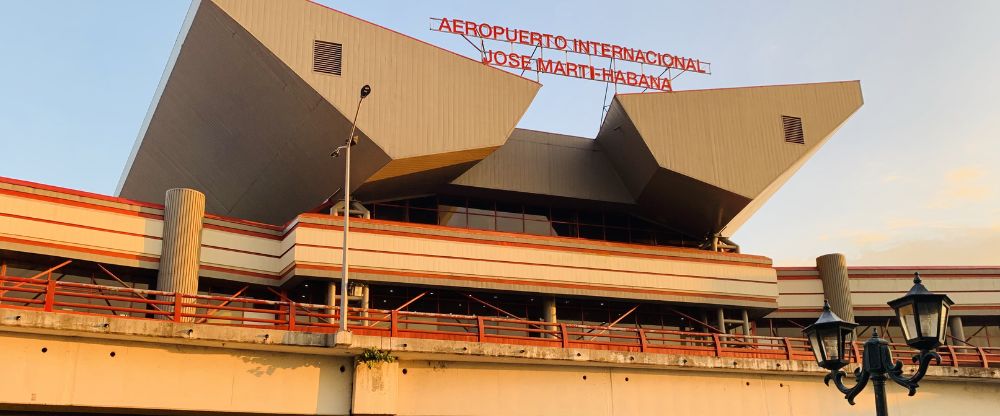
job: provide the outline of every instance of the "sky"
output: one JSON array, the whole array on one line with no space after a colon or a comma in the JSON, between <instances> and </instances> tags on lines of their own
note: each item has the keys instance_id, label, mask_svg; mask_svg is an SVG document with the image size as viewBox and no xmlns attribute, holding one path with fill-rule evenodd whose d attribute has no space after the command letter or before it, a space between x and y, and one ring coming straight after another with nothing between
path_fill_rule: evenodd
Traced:
<instances>
[{"instance_id":1,"label":"sky","mask_svg":"<svg viewBox=\"0 0 1000 416\"><path fill-rule=\"evenodd\" d=\"M323 4L474 58L479 53L461 38L428 30L430 17L461 18L696 57L712 63L712 75L685 74L674 82L677 90L848 80L861 80L865 104L839 131L734 237L744 252L769 256L780 266L814 266L817 255L844 252L850 265L1000 265L1000 76L1000 1L849 1L827 2L779 1L521 1L486 2L456 1L322 0ZM188 9L189 0L136 1L132 0L69 1L0 0L0 176L112 195ZM597 82L541 75L542 88L518 127L593 137L600 124L606 86Z\"/></svg>"}]
</instances>

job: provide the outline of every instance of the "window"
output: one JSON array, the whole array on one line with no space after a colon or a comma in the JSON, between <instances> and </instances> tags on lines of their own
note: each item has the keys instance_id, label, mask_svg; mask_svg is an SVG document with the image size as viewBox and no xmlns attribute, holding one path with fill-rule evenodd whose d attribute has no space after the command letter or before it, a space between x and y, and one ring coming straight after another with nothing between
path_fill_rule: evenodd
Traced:
<instances>
[{"instance_id":1,"label":"window","mask_svg":"<svg viewBox=\"0 0 1000 416\"><path fill-rule=\"evenodd\" d=\"M376 203L367 205L376 219L440 225L452 227L535 235L567 237L649 245L696 246L697 240L626 213L605 211L581 211L556 207L522 204L478 198L468 198L442 195Z\"/></svg>"}]
</instances>

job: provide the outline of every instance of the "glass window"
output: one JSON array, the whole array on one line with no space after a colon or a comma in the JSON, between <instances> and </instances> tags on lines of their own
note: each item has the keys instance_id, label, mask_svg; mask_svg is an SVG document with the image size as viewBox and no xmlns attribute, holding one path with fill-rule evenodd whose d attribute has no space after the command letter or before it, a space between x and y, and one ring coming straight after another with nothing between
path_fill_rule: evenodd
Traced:
<instances>
[{"instance_id":1,"label":"glass window","mask_svg":"<svg viewBox=\"0 0 1000 416\"><path fill-rule=\"evenodd\" d=\"M435 210L412 208L412 206L409 210L409 221L413 223L432 224L438 224L438 214Z\"/></svg>"},{"instance_id":2,"label":"glass window","mask_svg":"<svg viewBox=\"0 0 1000 416\"><path fill-rule=\"evenodd\" d=\"M468 228L474 229L487 230L495 230L496 222L495 224L496 217L489 215L481 215L469 214L468 219Z\"/></svg>"},{"instance_id":3,"label":"glass window","mask_svg":"<svg viewBox=\"0 0 1000 416\"><path fill-rule=\"evenodd\" d=\"M406 208L390 205L375 204L374 211L372 214L375 219L395 221L406 221Z\"/></svg>"},{"instance_id":4,"label":"glass window","mask_svg":"<svg viewBox=\"0 0 1000 416\"><path fill-rule=\"evenodd\" d=\"M468 218L467 214L463 213L449 212L438 212L438 224L446 226L462 228L468 228Z\"/></svg>"},{"instance_id":5,"label":"glass window","mask_svg":"<svg viewBox=\"0 0 1000 416\"><path fill-rule=\"evenodd\" d=\"M606 213L604 217L606 226L625 227L629 227L629 219L627 214Z\"/></svg>"},{"instance_id":6,"label":"glass window","mask_svg":"<svg viewBox=\"0 0 1000 416\"><path fill-rule=\"evenodd\" d=\"M654 236L652 231L644 229L636 229L634 228L630 230L630 242L637 244L654 245L655 241Z\"/></svg>"},{"instance_id":7,"label":"glass window","mask_svg":"<svg viewBox=\"0 0 1000 416\"><path fill-rule=\"evenodd\" d=\"M579 225L579 237L588 239L603 240L604 238L604 227L599 226L587 225Z\"/></svg>"},{"instance_id":8,"label":"glass window","mask_svg":"<svg viewBox=\"0 0 1000 416\"><path fill-rule=\"evenodd\" d=\"M550 235L555 233L552 230L552 225L547 221L540 221L524 220L524 232L529 234L540 235Z\"/></svg>"},{"instance_id":9,"label":"glass window","mask_svg":"<svg viewBox=\"0 0 1000 416\"><path fill-rule=\"evenodd\" d=\"M579 221L581 224L598 225L603 225L603 215L600 213L582 211L579 214Z\"/></svg>"},{"instance_id":10,"label":"glass window","mask_svg":"<svg viewBox=\"0 0 1000 416\"><path fill-rule=\"evenodd\" d=\"M576 224L561 223L556 222L552 223L552 227L555 232L555 235L567 237L578 237L579 235L578 228Z\"/></svg>"},{"instance_id":11,"label":"glass window","mask_svg":"<svg viewBox=\"0 0 1000 416\"><path fill-rule=\"evenodd\" d=\"M496 206L497 215L500 216L519 218L523 217L522 210L522 206L518 204L510 204L506 203L498 202Z\"/></svg>"},{"instance_id":12,"label":"glass window","mask_svg":"<svg viewBox=\"0 0 1000 416\"><path fill-rule=\"evenodd\" d=\"M552 208L551 213L551 217L553 221L566 222L577 222L577 215L576 211L564 209L556 208Z\"/></svg>"},{"instance_id":13,"label":"glass window","mask_svg":"<svg viewBox=\"0 0 1000 416\"><path fill-rule=\"evenodd\" d=\"M445 211L460 212L466 212L466 202L464 198L451 197L447 196L442 196L438 198L439 210Z\"/></svg>"},{"instance_id":14,"label":"glass window","mask_svg":"<svg viewBox=\"0 0 1000 416\"><path fill-rule=\"evenodd\" d=\"M624 242L629 242L629 233L628 229L623 228L609 227L605 227L605 238L607 241Z\"/></svg>"},{"instance_id":15,"label":"glass window","mask_svg":"<svg viewBox=\"0 0 1000 416\"><path fill-rule=\"evenodd\" d=\"M547 221L549 218L549 211L548 207L529 206L525 206L525 219L543 221Z\"/></svg>"},{"instance_id":16,"label":"glass window","mask_svg":"<svg viewBox=\"0 0 1000 416\"><path fill-rule=\"evenodd\" d=\"M416 198L409 200L409 206L412 207L431 209L437 209L437 198L433 196L426 197Z\"/></svg>"},{"instance_id":17,"label":"glass window","mask_svg":"<svg viewBox=\"0 0 1000 416\"><path fill-rule=\"evenodd\" d=\"M516 233L525 233L524 224L525 222L519 218L509 218L498 216L496 219L496 230L500 231Z\"/></svg>"},{"instance_id":18,"label":"glass window","mask_svg":"<svg viewBox=\"0 0 1000 416\"><path fill-rule=\"evenodd\" d=\"M481 199L475 198L469 198L469 212L475 214L491 215L495 215L495 209L494 202L490 200Z\"/></svg>"}]
</instances>

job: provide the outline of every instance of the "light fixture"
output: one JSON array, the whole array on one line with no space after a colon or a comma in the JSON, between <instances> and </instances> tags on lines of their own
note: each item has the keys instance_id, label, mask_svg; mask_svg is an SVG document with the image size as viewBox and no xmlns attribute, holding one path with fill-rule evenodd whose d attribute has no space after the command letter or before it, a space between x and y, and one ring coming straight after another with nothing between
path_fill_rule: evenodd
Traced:
<instances>
[{"instance_id":1,"label":"light fixture","mask_svg":"<svg viewBox=\"0 0 1000 416\"><path fill-rule=\"evenodd\" d=\"M824 301L823 311L818 320L803 330L809 341L818 366L830 371L823 380L828 386L831 379L852 406L855 398L872 381L875 392L876 415L888 416L885 392L885 382L890 380L908 389L910 397L914 395L932 360L940 364L941 358L935 350L943 343L948 315L953 302L947 295L930 292L922 283L918 273L914 273L913 287L902 297L887 303L894 310L908 345L920 351L912 359L919 366L911 377L903 377L903 362L893 360L887 341L879 337L877 328L873 328L871 337L865 342L859 368L854 371L855 386L849 387L843 384L843 379L848 375L840 369L851 362L847 347L851 342L857 324L844 321L831 311L828 302Z\"/></svg>"}]
</instances>

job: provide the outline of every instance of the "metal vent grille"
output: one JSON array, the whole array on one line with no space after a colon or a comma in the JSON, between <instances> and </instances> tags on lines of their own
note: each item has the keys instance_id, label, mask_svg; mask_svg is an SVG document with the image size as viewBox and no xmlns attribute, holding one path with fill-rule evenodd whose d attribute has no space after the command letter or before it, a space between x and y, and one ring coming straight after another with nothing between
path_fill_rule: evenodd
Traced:
<instances>
[{"instance_id":1,"label":"metal vent grille","mask_svg":"<svg viewBox=\"0 0 1000 416\"><path fill-rule=\"evenodd\" d=\"M316 40L314 40L313 69L316 72L340 76L342 71L342 44Z\"/></svg>"},{"instance_id":2,"label":"metal vent grille","mask_svg":"<svg viewBox=\"0 0 1000 416\"><path fill-rule=\"evenodd\" d=\"M785 141L789 143L804 144L804 136L801 118L781 115Z\"/></svg>"}]
</instances>

